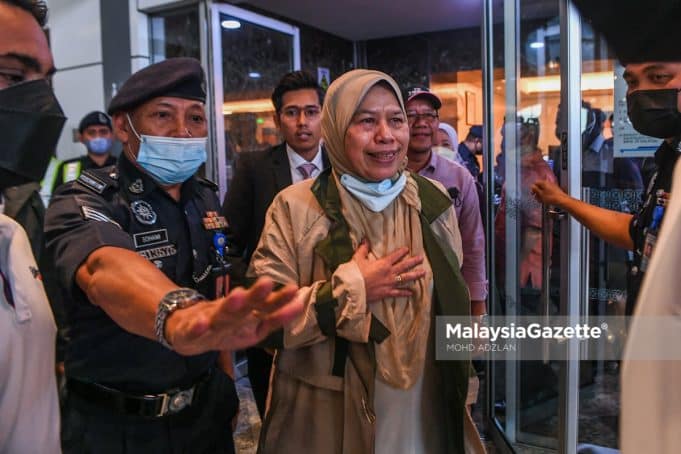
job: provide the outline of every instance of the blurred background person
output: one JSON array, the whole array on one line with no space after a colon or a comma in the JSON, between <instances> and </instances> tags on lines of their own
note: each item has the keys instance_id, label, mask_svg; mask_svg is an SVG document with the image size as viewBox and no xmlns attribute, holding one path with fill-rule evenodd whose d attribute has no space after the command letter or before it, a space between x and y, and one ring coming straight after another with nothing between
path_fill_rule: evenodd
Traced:
<instances>
[{"instance_id":1,"label":"blurred background person","mask_svg":"<svg viewBox=\"0 0 681 454\"><path fill-rule=\"evenodd\" d=\"M450 160L463 165L463 161L459 155L457 150L458 146L458 135L455 129L450 125L443 122L438 122L438 130L435 143L432 150Z\"/></svg>"},{"instance_id":2,"label":"blurred background person","mask_svg":"<svg viewBox=\"0 0 681 454\"><path fill-rule=\"evenodd\" d=\"M110 117L106 113L99 111L93 111L84 116L81 120L78 127L79 137L79 141L85 146L87 153L81 156L63 161L57 171L54 183L54 188L66 182L72 181L78 178L83 170L94 169L115 165L117 161L115 157L111 154L114 138L112 125Z\"/></svg>"},{"instance_id":3,"label":"blurred background person","mask_svg":"<svg viewBox=\"0 0 681 454\"><path fill-rule=\"evenodd\" d=\"M519 119L517 123L518 133L518 145L517 149L520 161L520 176L521 193L520 200L508 202L504 183L501 193L501 201L495 219L495 241L497 254L495 262L498 281L502 287L505 281L506 221L506 214L509 209L516 210L516 215L521 218L519 256L519 275L523 304L527 304L534 311L539 302L542 285L543 270L542 263L542 205L534 199L531 190L533 184L538 181L557 182L556 178L538 146L539 130L540 125L537 118ZM507 150L510 145L506 144Z\"/></svg>"},{"instance_id":4,"label":"blurred background person","mask_svg":"<svg viewBox=\"0 0 681 454\"><path fill-rule=\"evenodd\" d=\"M481 170L477 159L477 155L482 155L482 145L483 147L482 136L483 132L482 125L472 125L464 141L459 144L458 149L458 153L464 164L476 181L479 182L481 177Z\"/></svg>"}]
</instances>

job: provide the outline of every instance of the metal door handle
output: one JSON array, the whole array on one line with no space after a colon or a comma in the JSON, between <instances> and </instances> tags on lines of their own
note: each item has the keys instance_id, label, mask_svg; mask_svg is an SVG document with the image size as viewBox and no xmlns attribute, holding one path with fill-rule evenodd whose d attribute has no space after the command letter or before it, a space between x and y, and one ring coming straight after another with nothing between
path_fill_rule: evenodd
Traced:
<instances>
[{"instance_id":1,"label":"metal door handle","mask_svg":"<svg viewBox=\"0 0 681 454\"><path fill-rule=\"evenodd\" d=\"M549 219L561 219L566 213L549 209L547 205L542 205L542 265L543 269L542 278L541 298L540 315L544 318L544 323L547 327L549 323L550 303L550 295L549 291L550 281L550 255L551 235L554 233L550 227ZM543 364L548 364L549 352L549 347L546 339L542 341L542 356Z\"/></svg>"},{"instance_id":2,"label":"metal door handle","mask_svg":"<svg viewBox=\"0 0 681 454\"><path fill-rule=\"evenodd\" d=\"M564 211L559 209L546 209L546 213L551 219L556 220L561 220L566 218L568 214Z\"/></svg>"}]
</instances>

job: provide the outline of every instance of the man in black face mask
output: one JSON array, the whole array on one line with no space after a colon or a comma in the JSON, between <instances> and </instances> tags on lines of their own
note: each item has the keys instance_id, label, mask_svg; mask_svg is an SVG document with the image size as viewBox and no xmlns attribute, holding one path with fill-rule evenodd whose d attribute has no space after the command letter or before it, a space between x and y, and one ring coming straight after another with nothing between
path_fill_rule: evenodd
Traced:
<instances>
[{"instance_id":1,"label":"man in black face mask","mask_svg":"<svg viewBox=\"0 0 681 454\"><path fill-rule=\"evenodd\" d=\"M26 234L22 227L4 214L0 214L0 286L4 289L0 294L0 407L0 452L59 452L59 412L54 371L54 346L56 329L36 263ZM0 130L3 136L0 145L0 190L4 192L11 187L34 184L41 180L65 120L63 113L46 79L55 70L45 34L42 29L46 18L46 7L43 1L0 0Z\"/></svg>"},{"instance_id":2,"label":"man in black face mask","mask_svg":"<svg viewBox=\"0 0 681 454\"><path fill-rule=\"evenodd\" d=\"M681 394L677 391L681 367L678 353L681 342L680 283L679 279L681 230L681 170L678 163L681 122L679 90L681 83L681 30L678 25L681 20L681 2L665 0L649 0L644 3L637 0L574 0L585 16L590 18L594 29L603 33L620 60L627 65L624 77L629 87L627 96L629 116L635 128L641 133L665 139L655 155L657 170L648 182L642 212L632 217L630 231L638 260L646 274L627 334L627 343L622 362L620 436L619 447L623 453L677 453L681 444L681 433L678 429L678 416L681 412ZM653 256L648 264L647 257L652 249ZM642 243L644 250L642 256L639 251Z\"/></svg>"},{"instance_id":3,"label":"man in black face mask","mask_svg":"<svg viewBox=\"0 0 681 454\"><path fill-rule=\"evenodd\" d=\"M681 136L681 99L678 94L681 89L681 56L673 55L673 61L660 54L658 61L639 61L646 56L626 53L624 78L628 85L627 100L629 117L635 129L643 134L665 139L655 153L656 171L645 190L642 207L639 212L633 214L619 212L598 207L570 197L555 184L543 181L535 184L532 189L537 199L543 203L557 206L565 210L596 235L614 245L635 252L628 283L626 314L632 314L637 295L654 246L671 190L672 172L679 155Z\"/></svg>"}]
</instances>

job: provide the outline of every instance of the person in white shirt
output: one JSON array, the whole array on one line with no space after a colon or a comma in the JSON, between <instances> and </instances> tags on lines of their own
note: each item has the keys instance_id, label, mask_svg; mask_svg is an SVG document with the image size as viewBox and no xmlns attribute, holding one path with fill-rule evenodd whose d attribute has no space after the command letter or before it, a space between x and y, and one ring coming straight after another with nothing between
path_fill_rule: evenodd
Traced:
<instances>
[{"instance_id":1,"label":"person in white shirt","mask_svg":"<svg viewBox=\"0 0 681 454\"><path fill-rule=\"evenodd\" d=\"M55 375L55 346L56 326L44 289L41 276L26 233L19 224L4 214L0 214L0 453L60 453L59 428L59 408ZM43 1L0 0L0 116L0 130L4 132L0 151L0 192L9 187L39 182L43 177L65 121L62 111L47 80L55 70L44 29L47 7Z\"/></svg>"}]
</instances>

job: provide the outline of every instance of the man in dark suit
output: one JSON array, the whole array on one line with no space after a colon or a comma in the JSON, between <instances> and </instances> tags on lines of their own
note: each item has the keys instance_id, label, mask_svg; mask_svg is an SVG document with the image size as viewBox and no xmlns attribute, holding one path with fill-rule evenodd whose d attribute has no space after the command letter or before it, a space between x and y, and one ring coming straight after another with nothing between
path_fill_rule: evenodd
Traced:
<instances>
[{"instance_id":1,"label":"man in dark suit","mask_svg":"<svg viewBox=\"0 0 681 454\"><path fill-rule=\"evenodd\" d=\"M284 139L283 143L263 151L242 152L237 159L235 174L224 202L223 213L228 222L232 241L230 247L238 257L232 261L231 279L237 284L242 284L249 261L257 245L264 225L266 211L278 192L288 186L308 178L314 178L325 168L329 166L328 160L321 146L321 111L324 93L313 76L303 71L296 71L287 74L281 79L272 94L272 102L275 108L274 121ZM260 414L264 414L272 357L262 349L247 349L249 378Z\"/></svg>"}]
</instances>

